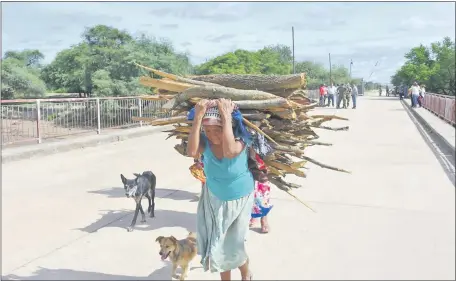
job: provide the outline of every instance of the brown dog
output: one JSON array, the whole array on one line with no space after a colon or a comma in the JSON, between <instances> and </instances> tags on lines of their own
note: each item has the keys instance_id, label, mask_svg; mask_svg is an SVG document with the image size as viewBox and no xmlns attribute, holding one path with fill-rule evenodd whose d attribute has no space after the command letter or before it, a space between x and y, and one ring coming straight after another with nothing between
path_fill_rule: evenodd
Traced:
<instances>
[{"instance_id":1,"label":"brown dog","mask_svg":"<svg viewBox=\"0 0 456 281\"><path fill-rule=\"evenodd\" d=\"M160 255L162 260L165 260L169 257L173 265L172 272L172 277L176 277L176 270L179 265L183 269L179 280L185 280L189 269L189 264L197 254L196 239L196 233L190 232L187 238L178 241L174 236L167 237L159 236L156 240L160 245Z\"/></svg>"}]
</instances>

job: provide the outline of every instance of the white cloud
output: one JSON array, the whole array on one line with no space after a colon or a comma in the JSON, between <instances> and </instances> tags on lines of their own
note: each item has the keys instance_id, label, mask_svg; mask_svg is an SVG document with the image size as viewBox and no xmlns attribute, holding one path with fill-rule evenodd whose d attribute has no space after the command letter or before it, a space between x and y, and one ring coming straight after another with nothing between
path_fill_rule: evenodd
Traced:
<instances>
[{"instance_id":1,"label":"white cloud","mask_svg":"<svg viewBox=\"0 0 456 281\"><path fill-rule=\"evenodd\" d=\"M38 3L25 2L2 2L2 14L3 26L2 30L3 50L29 48L38 48L45 54L47 62L51 61L59 51L81 41L81 35L86 27L98 24L104 24L127 30L133 34L141 31L158 38L166 37L173 42L176 49L183 52L188 51L193 62L200 63L213 57L238 48L253 50L272 44L291 44L291 26L295 26L295 51L297 60L306 59L328 64L328 53L331 52L333 64L349 65L350 59L354 61L352 72L354 76L361 76L367 78L375 68L375 78L382 82L388 82L389 78L404 60L403 55L411 48L420 44L427 45L446 36L455 37L455 3L449 2L308 2L128 2L45 2ZM377 61L381 61L377 67L373 67Z\"/></svg>"}]
</instances>

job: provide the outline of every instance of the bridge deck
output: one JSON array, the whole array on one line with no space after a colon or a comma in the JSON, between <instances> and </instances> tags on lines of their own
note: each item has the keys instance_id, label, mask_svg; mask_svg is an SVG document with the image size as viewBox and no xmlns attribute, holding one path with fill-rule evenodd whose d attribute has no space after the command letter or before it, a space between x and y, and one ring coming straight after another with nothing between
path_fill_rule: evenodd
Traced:
<instances>
[{"instance_id":1,"label":"bridge deck","mask_svg":"<svg viewBox=\"0 0 456 281\"><path fill-rule=\"evenodd\" d=\"M309 149L309 155L325 163L351 170L351 175L325 170L309 164L308 179L295 179L305 185L294 193L312 206L318 213L313 213L284 192L273 189L272 194L275 206L270 216L271 232L265 236L251 230L248 245L255 280L315 279L455 279L455 189L441 165L398 100L365 96L359 98L358 110L338 110L337 114L351 118L350 130L346 132L320 131L321 139L336 144L331 147L314 147ZM162 133L88 149L71 151L24 161L2 164L2 279L69 279L170 280L171 265L161 261L158 254L159 249L155 239L159 235L182 237L190 230L195 230L196 195L200 187L187 170L192 161L174 153L172 141L165 141ZM121 187L120 172L131 178L133 172L140 172L147 169L154 171L158 178L158 198L156 202L156 217L129 234L125 229L130 222L134 205L131 199L126 199ZM188 280L214 280L218 276L201 271L199 260L195 258ZM316 112L333 113L334 109L320 109ZM331 126L345 125L345 122L334 121ZM236 271L234 278L240 278Z\"/></svg>"}]
</instances>

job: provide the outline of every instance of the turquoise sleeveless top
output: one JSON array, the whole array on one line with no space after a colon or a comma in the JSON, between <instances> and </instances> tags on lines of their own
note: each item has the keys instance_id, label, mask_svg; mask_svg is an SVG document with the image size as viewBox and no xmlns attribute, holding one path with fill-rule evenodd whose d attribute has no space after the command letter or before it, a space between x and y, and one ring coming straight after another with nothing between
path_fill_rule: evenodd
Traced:
<instances>
[{"instance_id":1,"label":"turquoise sleeveless top","mask_svg":"<svg viewBox=\"0 0 456 281\"><path fill-rule=\"evenodd\" d=\"M250 194L254 189L254 179L248 167L248 147L246 146L242 152L236 157L231 159L227 158L222 158L220 161L212 152L207 137L203 136L205 147L203 154L204 171L206 176L206 183L207 187L219 200L226 201L236 200Z\"/></svg>"}]
</instances>

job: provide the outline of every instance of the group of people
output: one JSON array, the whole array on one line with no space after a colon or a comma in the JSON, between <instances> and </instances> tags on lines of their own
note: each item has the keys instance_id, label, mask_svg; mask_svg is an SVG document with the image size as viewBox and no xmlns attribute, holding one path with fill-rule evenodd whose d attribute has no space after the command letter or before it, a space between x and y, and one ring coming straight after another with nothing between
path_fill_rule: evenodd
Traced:
<instances>
[{"instance_id":1,"label":"group of people","mask_svg":"<svg viewBox=\"0 0 456 281\"><path fill-rule=\"evenodd\" d=\"M419 85L416 81L412 84L411 88L405 85L402 85L398 87L399 94L401 101L406 96L411 98L411 102L412 108L422 107L422 102L424 98L426 92L425 85L423 84Z\"/></svg>"},{"instance_id":2,"label":"group of people","mask_svg":"<svg viewBox=\"0 0 456 281\"><path fill-rule=\"evenodd\" d=\"M341 108L341 101L342 103L342 108L348 108L350 105L350 98L353 103L352 109L356 109L358 92L358 89L355 84L351 85L349 83L345 84L337 84L335 87L332 82L329 87L324 84L320 85L319 91L320 93L320 106L325 107L336 106L337 109Z\"/></svg>"},{"instance_id":3,"label":"group of people","mask_svg":"<svg viewBox=\"0 0 456 281\"><path fill-rule=\"evenodd\" d=\"M239 268L242 280L252 280L252 273L249 267L249 259L245 247L246 237L250 227L254 224L256 219L260 219L263 233L267 233L269 229L267 216L272 207L269 201L270 186L266 176L267 170L262 158L273 150L261 135L255 135L244 127L241 113L233 102L225 99L213 100L203 100L197 103L188 116L188 120L193 122L188 141L187 154L197 161L201 161L205 177L197 210L197 244L198 254L202 256L201 263L205 271L219 272L221 280L231 280L231 270Z\"/></svg>"}]
</instances>

